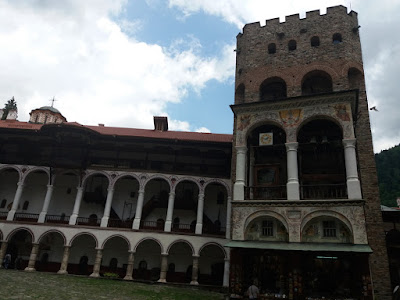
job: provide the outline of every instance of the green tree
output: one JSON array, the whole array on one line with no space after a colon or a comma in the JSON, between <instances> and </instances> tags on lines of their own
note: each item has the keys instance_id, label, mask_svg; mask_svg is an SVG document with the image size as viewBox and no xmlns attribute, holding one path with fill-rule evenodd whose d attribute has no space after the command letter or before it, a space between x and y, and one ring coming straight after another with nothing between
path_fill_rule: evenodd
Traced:
<instances>
[{"instance_id":1,"label":"green tree","mask_svg":"<svg viewBox=\"0 0 400 300\"><path fill-rule=\"evenodd\" d=\"M7 116L9 111L12 110L17 110L17 104L13 96L11 99L6 102L4 107L3 112L2 120L5 120Z\"/></svg>"}]
</instances>

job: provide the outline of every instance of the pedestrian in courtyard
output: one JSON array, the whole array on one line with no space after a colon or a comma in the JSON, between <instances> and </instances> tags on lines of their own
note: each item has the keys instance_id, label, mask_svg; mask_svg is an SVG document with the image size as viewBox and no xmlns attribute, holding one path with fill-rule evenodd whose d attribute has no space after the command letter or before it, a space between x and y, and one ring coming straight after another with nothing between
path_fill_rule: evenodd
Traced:
<instances>
[{"instance_id":1,"label":"pedestrian in courtyard","mask_svg":"<svg viewBox=\"0 0 400 300\"><path fill-rule=\"evenodd\" d=\"M4 268L7 269L8 269L9 265L11 262L11 254L7 253L4 258Z\"/></svg>"},{"instance_id":2,"label":"pedestrian in courtyard","mask_svg":"<svg viewBox=\"0 0 400 300\"><path fill-rule=\"evenodd\" d=\"M253 284L248 288L247 292L249 299L258 299L259 291L258 286L257 288L258 283L257 279L254 279Z\"/></svg>"}]
</instances>

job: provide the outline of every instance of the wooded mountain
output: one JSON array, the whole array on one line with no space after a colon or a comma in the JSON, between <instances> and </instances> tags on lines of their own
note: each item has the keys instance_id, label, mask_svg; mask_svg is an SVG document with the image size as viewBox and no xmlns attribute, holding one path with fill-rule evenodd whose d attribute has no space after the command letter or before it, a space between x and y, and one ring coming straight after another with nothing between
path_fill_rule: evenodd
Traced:
<instances>
[{"instance_id":1,"label":"wooded mountain","mask_svg":"<svg viewBox=\"0 0 400 300\"><path fill-rule=\"evenodd\" d=\"M381 204L387 206L392 207L397 206L396 199L398 197L400 197L400 144L387 150L384 150L377 154L375 154L375 158L377 169L378 178L380 193Z\"/></svg>"}]
</instances>

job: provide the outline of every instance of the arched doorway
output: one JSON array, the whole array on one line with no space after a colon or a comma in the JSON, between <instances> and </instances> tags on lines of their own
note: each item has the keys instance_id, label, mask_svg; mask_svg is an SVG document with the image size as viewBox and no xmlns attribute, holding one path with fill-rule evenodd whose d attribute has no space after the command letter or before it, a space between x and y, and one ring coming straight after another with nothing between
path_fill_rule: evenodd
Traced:
<instances>
[{"instance_id":1,"label":"arched doorway","mask_svg":"<svg viewBox=\"0 0 400 300\"><path fill-rule=\"evenodd\" d=\"M11 263L9 268L15 268L20 270L24 270L28 266L29 258L31 253L32 245L32 236L31 232L25 229L16 230L8 240L8 244L6 252L11 255Z\"/></svg>"},{"instance_id":2,"label":"arched doorway","mask_svg":"<svg viewBox=\"0 0 400 300\"><path fill-rule=\"evenodd\" d=\"M64 237L58 232L50 232L45 234L41 237L39 241L38 260L36 264L36 271L52 272L56 273L60 268L63 255L64 243Z\"/></svg>"},{"instance_id":3,"label":"arched doorway","mask_svg":"<svg viewBox=\"0 0 400 300\"><path fill-rule=\"evenodd\" d=\"M101 264L100 274L111 273L118 274L119 277L122 278L126 275L126 271L128 262L128 254L129 246L127 240L119 236L115 236L107 240L103 247L102 266Z\"/></svg>"},{"instance_id":4,"label":"arched doorway","mask_svg":"<svg viewBox=\"0 0 400 300\"><path fill-rule=\"evenodd\" d=\"M168 264L175 264L175 271L173 272L167 273L167 282L190 283L192 278L193 253L191 246L186 242L180 241L182 242L177 242L172 245L169 250L168 255Z\"/></svg>"},{"instance_id":5,"label":"arched doorway","mask_svg":"<svg viewBox=\"0 0 400 300\"><path fill-rule=\"evenodd\" d=\"M73 274L86 275L90 275L93 271L93 265L95 261L96 253L96 249L97 243L94 237L89 234L84 233L79 235L74 238L71 245L68 268L68 273Z\"/></svg>"},{"instance_id":6,"label":"arched doorway","mask_svg":"<svg viewBox=\"0 0 400 300\"><path fill-rule=\"evenodd\" d=\"M224 270L224 261L225 255L221 247L213 244L208 245L201 249L200 254L199 263L199 267L202 271L198 279L199 284L214 285L222 286L223 282Z\"/></svg>"},{"instance_id":7,"label":"arched doorway","mask_svg":"<svg viewBox=\"0 0 400 300\"><path fill-rule=\"evenodd\" d=\"M159 279L161 262L161 247L156 241L151 239L148 239L141 242L136 248L134 265L133 278L136 279L149 280L156 281Z\"/></svg>"}]
</instances>

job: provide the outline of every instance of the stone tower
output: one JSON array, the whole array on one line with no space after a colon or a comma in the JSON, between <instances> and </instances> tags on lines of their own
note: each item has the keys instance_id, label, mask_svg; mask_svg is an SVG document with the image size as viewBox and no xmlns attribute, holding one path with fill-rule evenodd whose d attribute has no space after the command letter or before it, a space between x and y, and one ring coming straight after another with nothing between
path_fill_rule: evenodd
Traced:
<instances>
[{"instance_id":1,"label":"stone tower","mask_svg":"<svg viewBox=\"0 0 400 300\"><path fill-rule=\"evenodd\" d=\"M232 174L234 187L232 221L231 289L235 294L239 282L248 284L252 278L268 278L274 274L279 279L273 284L260 281L261 288L275 292L277 286L292 299L309 295L311 289L320 296L332 295L330 284L322 280L327 275L333 286L341 286L343 295L368 299L378 295L380 299L390 299L390 283L370 126L357 14L342 6L327 8L327 13L321 16L319 11L306 12L306 18L300 19L298 14L288 16L283 24L277 19L267 20L265 27L257 23L246 24L237 37L236 62L235 104L231 106L234 113L234 128ZM304 261L321 271L317 279L313 279ZM278 271L263 265L266 260L279 265ZM335 266L335 271L325 274L328 264ZM352 275L350 269L358 274Z\"/></svg>"}]
</instances>

